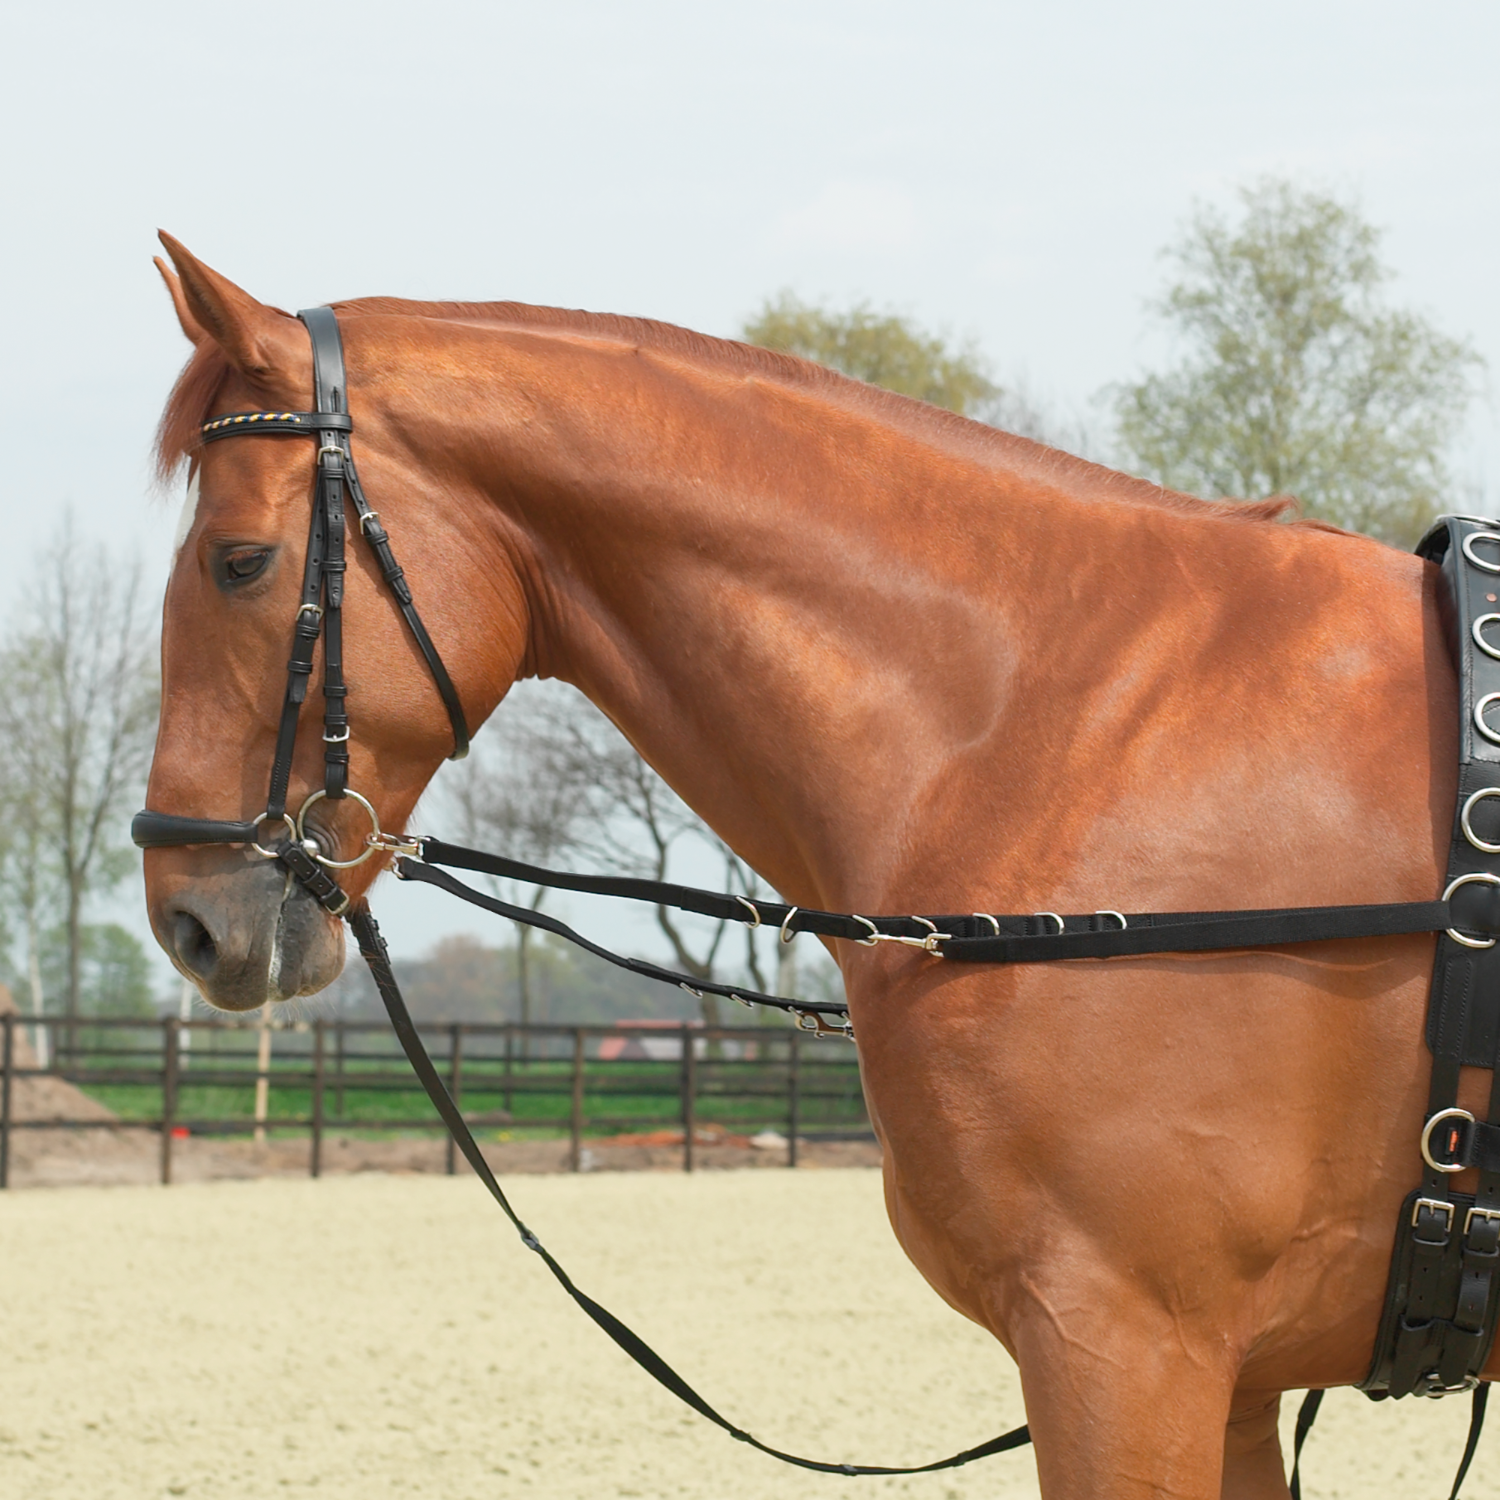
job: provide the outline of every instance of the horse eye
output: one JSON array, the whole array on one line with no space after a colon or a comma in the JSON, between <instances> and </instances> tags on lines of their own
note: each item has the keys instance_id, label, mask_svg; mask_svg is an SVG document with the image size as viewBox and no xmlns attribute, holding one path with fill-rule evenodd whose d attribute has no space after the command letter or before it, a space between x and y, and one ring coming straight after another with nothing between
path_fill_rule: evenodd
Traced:
<instances>
[{"instance_id":1,"label":"horse eye","mask_svg":"<svg viewBox=\"0 0 1500 1500\"><path fill-rule=\"evenodd\" d=\"M244 582L257 576L265 567L269 557L268 550L243 550L227 554L222 562L226 580L230 582Z\"/></svg>"}]
</instances>

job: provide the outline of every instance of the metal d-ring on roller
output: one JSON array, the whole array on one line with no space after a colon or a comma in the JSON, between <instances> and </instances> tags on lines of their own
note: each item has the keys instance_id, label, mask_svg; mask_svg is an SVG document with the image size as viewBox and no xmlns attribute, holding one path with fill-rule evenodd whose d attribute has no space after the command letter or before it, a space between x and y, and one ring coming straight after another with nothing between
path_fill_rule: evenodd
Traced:
<instances>
[{"instance_id":1,"label":"metal d-ring on roller","mask_svg":"<svg viewBox=\"0 0 1500 1500\"><path fill-rule=\"evenodd\" d=\"M1431 1149L1431 1139L1435 1127L1446 1120L1459 1119L1471 1126L1475 1123L1475 1117L1469 1111L1455 1107L1442 1110L1430 1117L1424 1125L1420 1139L1420 1153L1425 1163L1434 1171L1445 1174L1456 1174L1466 1169L1462 1162L1441 1162L1434 1158Z\"/></svg>"},{"instance_id":2,"label":"metal d-ring on roller","mask_svg":"<svg viewBox=\"0 0 1500 1500\"><path fill-rule=\"evenodd\" d=\"M1493 798L1500 798L1500 787L1487 787L1476 791L1465 800L1460 813L1460 825L1465 838L1476 849L1487 854L1500 854L1500 843L1485 842L1474 832L1471 821L1472 812L1476 805L1483 800Z\"/></svg>"},{"instance_id":3,"label":"metal d-ring on roller","mask_svg":"<svg viewBox=\"0 0 1500 1500\"><path fill-rule=\"evenodd\" d=\"M1500 647L1493 646L1484 638L1483 631L1486 626L1495 623L1500 623L1500 613L1487 613L1476 618L1471 627L1471 637L1478 649L1493 659L1500 660Z\"/></svg>"},{"instance_id":4,"label":"metal d-ring on roller","mask_svg":"<svg viewBox=\"0 0 1500 1500\"><path fill-rule=\"evenodd\" d=\"M1500 887L1500 877L1487 873L1472 873L1457 877L1449 884L1443 893L1442 899L1448 902L1459 888L1471 884L1482 884ZM1446 936L1464 947L1483 950L1495 947L1497 939L1493 937L1481 940L1469 937L1452 927L1446 929Z\"/></svg>"},{"instance_id":5,"label":"metal d-ring on roller","mask_svg":"<svg viewBox=\"0 0 1500 1500\"><path fill-rule=\"evenodd\" d=\"M1483 696L1475 703L1472 716L1474 725L1478 732L1491 743L1500 744L1500 731L1491 728L1484 717L1490 705L1500 701L1500 692L1493 692Z\"/></svg>"},{"instance_id":6,"label":"metal d-ring on roller","mask_svg":"<svg viewBox=\"0 0 1500 1500\"><path fill-rule=\"evenodd\" d=\"M1487 561L1477 556L1473 550L1473 545L1480 541L1500 543L1500 531L1482 530L1466 534L1461 544L1463 554L1467 561L1480 570L1494 574L1500 574L1500 562Z\"/></svg>"}]
</instances>

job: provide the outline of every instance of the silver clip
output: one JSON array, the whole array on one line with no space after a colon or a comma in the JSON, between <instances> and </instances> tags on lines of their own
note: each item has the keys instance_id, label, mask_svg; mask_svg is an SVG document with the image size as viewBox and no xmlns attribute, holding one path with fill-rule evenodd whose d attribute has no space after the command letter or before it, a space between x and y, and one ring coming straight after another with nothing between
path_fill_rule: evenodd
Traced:
<instances>
[{"instance_id":1,"label":"silver clip","mask_svg":"<svg viewBox=\"0 0 1500 1500\"><path fill-rule=\"evenodd\" d=\"M369 851L398 855L420 861L423 861L422 846L425 836L418 835L390 833L382 831L366 834L364 842Z\"/></svg>"},{"instance_id":2,"label":"silver clip","mask_svg":"<svg viewBox=\"0 0 1500 1500\"><path fill-rule=\"evenodd\" d=\"M922 938L880 932L871 920L857 914L850 915L869 928L869 936L852 940L866 946L873 946L880 943L892 943L915 948L934 954L939 954L938 944L952 939L953 934L938 931L935 924L929 918L913 915L909 919L929 928L928 935Z\"/></svg>"}]
</instances>

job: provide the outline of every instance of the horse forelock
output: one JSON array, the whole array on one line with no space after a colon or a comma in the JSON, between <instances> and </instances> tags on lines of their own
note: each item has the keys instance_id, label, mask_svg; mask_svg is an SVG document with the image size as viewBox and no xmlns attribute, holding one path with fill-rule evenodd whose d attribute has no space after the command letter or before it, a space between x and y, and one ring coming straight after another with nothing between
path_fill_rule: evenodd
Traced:
<instances>
[{"instance_id":1,"label":"horse forelock","mask_svg":"<svg viewBox=\"0 0 1500 1500\"><path fill-rule=\"evenodd\" d=\"M954 449L1032 479L1042 480L1078 498L1115 501L1255 523L1277 522L1299 508L1296 499L1284 495L1256 501L1206 501L1103 466L929 404L857 380L791 354L703 334L676 325L644 318L510 302L424 302L373 296L332 304L337 311L351 315L410 317L436 321L488 323L593 336L677 354L720 368L726 367L819 392L945 449ZM198 450L199 434L232 367L216 343L199 345L175 383L157 429L156 470L164 483Z\"/></svg>"}]
</instances>

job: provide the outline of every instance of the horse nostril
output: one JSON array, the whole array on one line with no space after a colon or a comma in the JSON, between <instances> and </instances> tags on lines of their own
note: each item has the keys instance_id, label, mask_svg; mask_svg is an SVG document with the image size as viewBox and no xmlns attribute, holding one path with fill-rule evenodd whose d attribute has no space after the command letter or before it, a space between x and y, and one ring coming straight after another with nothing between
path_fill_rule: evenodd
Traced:
<instances>
[{"instance_id":1,"label":"horse nostril","mask_svg":"<svg viewBox=\"0 0 1500 1500\"><path fill-rule=\"evenodd\" d=\"M172 921L173 944L179 961L200 979L207 979L215 967L218 955L214 940L202 922L188 912L180 910L174 914Z\"/></svg>"}]
</instances>

